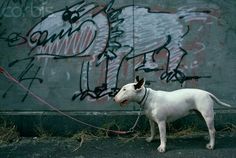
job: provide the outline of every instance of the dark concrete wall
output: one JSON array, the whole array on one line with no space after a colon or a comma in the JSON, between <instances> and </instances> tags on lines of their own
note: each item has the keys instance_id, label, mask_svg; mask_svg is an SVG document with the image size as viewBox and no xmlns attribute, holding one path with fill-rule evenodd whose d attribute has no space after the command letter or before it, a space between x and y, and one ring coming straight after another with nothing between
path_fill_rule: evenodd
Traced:
<instances>
[{"instance_id":1,"label":"dark concrete wall","mask_svg":"<svg viewBox=\"0 0 236 158\"><path fill-rule=\"evenodd\" d=\"M235 92L236 86L235 82L236 74L236 44L236 23L235 16L236 2L232 0L227 1L207 0L158 0L150 0L146 1L136 0L116 0L113 5L111 1L82 1L72 0L68 1L64 0L5 0L0 2L0 64L23 84L45 100L60 109L66 111L103 111L126 110L134 110L138 107L134 103L123 110L113 102L112 98L122 85L133 81L136 74L145 77L147 86L154 89L171 90L188 87L199 88L212 92L219 98L235 107L236 96ZM37 101L19 87L13 84L0 74L0 112L8 111L51 111L48 107Z\"/></svg>"}]
</instances>

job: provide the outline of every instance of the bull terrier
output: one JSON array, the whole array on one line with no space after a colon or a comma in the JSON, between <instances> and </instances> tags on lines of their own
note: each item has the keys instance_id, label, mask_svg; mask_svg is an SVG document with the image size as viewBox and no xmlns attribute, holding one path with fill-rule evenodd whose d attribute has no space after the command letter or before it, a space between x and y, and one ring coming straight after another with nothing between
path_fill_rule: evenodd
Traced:
<instances>
[{"instance_id":1,"label":"bull terrier","mask_svg":"<svg viewBox=\"0 0 236 158\"><path fill-rule=\"evenodd\" d=\"M166 122L174 121L189 114L192 111L198 111L203 117L207 125L209 131L210 139L209 143L206 146L207 149L214 149L215 141L214 115L213 107L214 101L222 106L231 107L230 105L222 102L217 97L210 93L206 91L198 89L182 89L169 92L160 90L156 91L150 88L145 88L145 83L144 79L139 80L139 78L137 75L135 83L130 83L123 86L113 99L122 106L126 105L130 102L137 102L144 110L145 114L149 120L150 126L151 136L145 139L147 142L151 142L154 138L155 134L155 123L157 123L159 128L160 140L160 146L156 149L160 152L166 152Z\"/></svg>"}]
</instances>

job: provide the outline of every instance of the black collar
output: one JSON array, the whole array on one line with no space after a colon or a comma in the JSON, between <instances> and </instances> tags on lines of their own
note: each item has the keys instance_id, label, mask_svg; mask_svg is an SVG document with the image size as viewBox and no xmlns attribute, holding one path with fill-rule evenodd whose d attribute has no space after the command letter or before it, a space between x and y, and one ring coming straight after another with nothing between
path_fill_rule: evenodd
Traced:
<instances>
[{"instance_id":1,"label":"black collar","mask_svg":"<svg viewBox=\"0 0 236 158\"><path fill-rule=\"evenodd\" d=\"M147 99L146 95L147 95L147 88L145 87L145 93L142 99L141 99L141 101L138 102L138 104L140 104L141 105L145 98ZM145 102L143 103L143 106ZM146 101L146 100L145 100Z\"/></svg>"}]
</instances>

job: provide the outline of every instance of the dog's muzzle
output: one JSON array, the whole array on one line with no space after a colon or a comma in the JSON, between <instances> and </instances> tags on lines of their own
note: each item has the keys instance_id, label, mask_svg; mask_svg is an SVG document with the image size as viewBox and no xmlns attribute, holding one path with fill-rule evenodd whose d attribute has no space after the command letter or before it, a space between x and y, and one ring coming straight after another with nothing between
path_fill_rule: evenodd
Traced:
<instances>
[{"instance_id":1,"label":"dog's muzzle","mask_svg":"<svg viewBox=\"0 0 236 158\"><path fill-rule=\"evenodd\" d=\"M114 101L119 104L120 104L121 107L123 107L128 104L128 100L125 100L119 101L115 96Z\"/></svg>"}]
</instances>

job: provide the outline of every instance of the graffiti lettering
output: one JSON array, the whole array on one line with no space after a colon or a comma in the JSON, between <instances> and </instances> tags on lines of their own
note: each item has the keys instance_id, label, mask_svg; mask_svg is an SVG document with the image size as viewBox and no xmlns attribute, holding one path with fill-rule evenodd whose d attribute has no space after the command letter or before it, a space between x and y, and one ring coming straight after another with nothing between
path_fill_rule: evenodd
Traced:
<instances>
[{"instance_id":1,"label":"graffiti lettering","mask_svg":"<svg viewBox=\"0 0 236 158\"><path fill-rule=\"evenodd\" d=\"M32 77L24 77L28 74L32 74L32 68L36 66L33 64L34 58L31 58L29 61L29 62L25 68L17 78L20 82L24 81L29 80L30 82L27 88L30 89L31 89L31 87L35 79L36 80L40 82L38 83L42 83L43 81L44 80L38 77L37 76L39 72L40 68L41 67L37 67L36 71ZM4 99L11 88L12 90L13 85L12 83L3 94L2 96ZM21 101L23 102L25 101L27 96L28 96L28 92L26 92L26 93L23 97ZM12 63L9 64L10 68L12 65L13 67L16 62ZM30 70L31 72L29 73Z\"/></svg>"}]
</instances>

